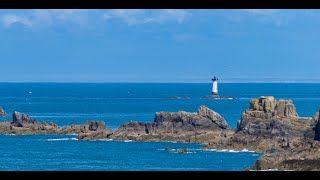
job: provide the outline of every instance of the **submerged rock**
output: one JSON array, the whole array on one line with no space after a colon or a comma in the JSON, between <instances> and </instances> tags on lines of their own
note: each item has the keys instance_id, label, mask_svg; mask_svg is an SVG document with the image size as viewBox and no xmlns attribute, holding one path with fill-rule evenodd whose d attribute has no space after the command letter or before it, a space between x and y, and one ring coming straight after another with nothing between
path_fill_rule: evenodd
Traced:
<instances>
[{"instance_id":1,"label":"submerged rock","mask_svg":"<svg viewBox=\"0 0 320 180\"><path fill-rule=\"evenodd\" d=\"M191 151L187 148L180 148L179 150L178 148L178 153L187 153Z\"/></svg>"},{"instance_id":2,"label":"submerged rock","mask_svg":"<svg viewBox=\"0 0 320 180\"><path fill-rule=\"evenodd\" d=\"M173 96L169 97L169 99L192 99L190 97L186 96Z\"/></svg>"}]
</instances>

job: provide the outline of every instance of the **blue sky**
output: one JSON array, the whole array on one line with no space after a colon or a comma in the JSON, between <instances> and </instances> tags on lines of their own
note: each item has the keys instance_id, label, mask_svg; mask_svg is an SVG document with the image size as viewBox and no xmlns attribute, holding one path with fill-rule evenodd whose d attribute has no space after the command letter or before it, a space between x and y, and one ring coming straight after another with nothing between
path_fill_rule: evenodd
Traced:
<instances>
[{"instance_id":1,"label":"blue sky","mask_svg":"<svg viewBox=\"0 0 320 180\"><path fill-rule=\"evenodd\" d=\"M320 10L314 10L182 10L119 10L0 10L0 50L1 58L0 82L7 82L210 82L210 78L215 75L219 77L220 82L237 82L284 81L288 82L299 81L320 81Z\"/></svg>"}]
</instances>

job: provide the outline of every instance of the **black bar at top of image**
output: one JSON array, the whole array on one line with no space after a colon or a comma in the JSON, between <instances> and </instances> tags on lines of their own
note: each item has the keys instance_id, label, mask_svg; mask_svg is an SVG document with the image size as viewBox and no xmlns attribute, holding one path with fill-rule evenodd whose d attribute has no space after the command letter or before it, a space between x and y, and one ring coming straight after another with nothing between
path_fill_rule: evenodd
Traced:
<instances>
[{"instance_id":1,"label":"black bar at top of image","mask_svg":"<svg viewBox=\"0 0 320 180\"><path fill-rule=\"evenodd\" d=\"M240 9L244 8L251 9L306 9L320 8L320 3L317 3L317 1L302 1L272 0L2 0L0 8L5 9Z\"/></svg>"}]
</instances>

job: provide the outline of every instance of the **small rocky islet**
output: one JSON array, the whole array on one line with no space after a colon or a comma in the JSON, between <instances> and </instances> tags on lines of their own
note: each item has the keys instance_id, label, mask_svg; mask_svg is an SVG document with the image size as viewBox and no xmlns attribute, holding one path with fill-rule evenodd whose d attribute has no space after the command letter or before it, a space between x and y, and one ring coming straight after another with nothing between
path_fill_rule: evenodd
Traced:
<instances>
[{"instance_id":1,"label":"small rocky islet","mask_svg":"<svg viewBox=\"0 0 320 180\"><path fill-rule=\"evenodd\" d=\"M0 122L0 134L76 134L78 140L99 140L106 139L121 140L144 141L153 141L155 142L164 141L189 142L202 143L206 144L201 149L218 149L241 150L245 149L263 153L254 165L245 170L266 170L270 169L287 170L320 170L320 131L319 112L315 113L314 117L299 117L292 100L277 100L271 96L261 96L261 98L250 100L250 108L244 111L241 116L241 120L237 124L237 128L230 128L224 118L218 113L204 106L200 106L197 112L187 112L183 111L175 112L156 112L154 122L147 123L145 122L127 122L114 131L107 127L103 121L88 121L82 124L76 124L63 127L59 127L53 123L39 122L25 114L15 111L12 115L12 120L4 122ZM0 116L7 116L6 112L0 107Z\"/></svg>"}]
</instances>

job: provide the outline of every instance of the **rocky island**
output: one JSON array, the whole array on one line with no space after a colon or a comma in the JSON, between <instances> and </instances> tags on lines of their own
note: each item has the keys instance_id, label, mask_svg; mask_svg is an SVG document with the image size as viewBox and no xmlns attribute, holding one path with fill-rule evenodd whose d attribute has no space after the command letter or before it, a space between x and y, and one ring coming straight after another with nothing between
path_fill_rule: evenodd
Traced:
<instances>
[{"instance_id":1,"label":"rocky island","mask_svg":"<svg viewBox=\"0 0 320 180\"><path fill-rule=\"evenodd\" d=\"M138 122L130 122L126 123L117 129L109 138L123 140L146 141L166 141L189 142L204 142L210 139L219 139L219 137L225 137L234 133L232 129L230 129L227 123L223 117L219 114L215 112L204 106L201 106L197 113L192 113L183 111L175 112L157 112L154 119L154 122L150 123Z\"/></svg>"},{"instance_id":2,"label":"rocky island","mask_svg":"<svg viewBox=\"0 0 320 180\"><path fill-rule=\"evenodd\" d=\"M104 122L100 121L87 121L86 123L82 124L73 125L60 128L52 122L48 123L44 121L39 122L35 119L30 118L29 115L18 112L15 111L12 115L12 121L0 122L0 134L14 134L19 135L42 134L78 134L79 139L90 140L93 138L97 139L101 138L105 138L112 133L111 129L106 127Z\"/></svg>"}]
</instances>

